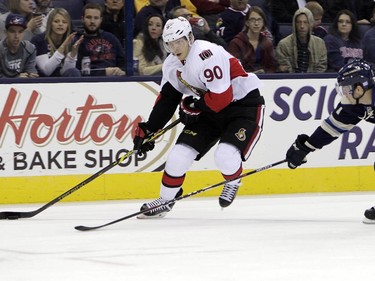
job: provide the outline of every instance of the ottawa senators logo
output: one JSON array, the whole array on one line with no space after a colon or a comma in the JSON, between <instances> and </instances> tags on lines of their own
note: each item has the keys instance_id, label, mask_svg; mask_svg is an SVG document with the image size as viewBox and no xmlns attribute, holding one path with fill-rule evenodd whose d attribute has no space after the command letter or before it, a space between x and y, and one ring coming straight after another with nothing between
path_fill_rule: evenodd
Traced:
<instances>
[{"instance_id":1,"label":"ottawa senators logo","mask_svg":"<svg viewBox=\"0 0 375 281\"><path fill-rule=\"evenodd\" d=\"M246 133L245 135L246 130L243 128L241 128L236 134L235 132L235 136L239 139L237 140L244 141L246 140Z\"/></svg>"}]
</instances>

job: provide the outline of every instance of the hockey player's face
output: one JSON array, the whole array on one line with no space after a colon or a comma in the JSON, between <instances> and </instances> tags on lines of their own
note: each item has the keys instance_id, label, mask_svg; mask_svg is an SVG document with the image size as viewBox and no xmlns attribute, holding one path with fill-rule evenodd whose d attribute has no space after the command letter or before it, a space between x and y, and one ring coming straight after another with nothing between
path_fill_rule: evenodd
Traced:
<instances>
[{"instance_id":1,"label":"hockey player's face","mask_svg":"<svg viewBox=\"0 0 375 281\"><path fill-rule=\"evenodd\" d=\"M173 55L174 54L180 61L185 60L188 54L189 50L189 44L187 40L187 38L183 37L178 39L167 43L167 45Z\"/></svg>"},{"instance_id":2,"label":"hockey player's face","mask_svg":"<svg viewBox=\"0 0 375 281\"><path fill-rule=\"evenodd\" d=\"M354 85L353 88L354 88L353 91L353 98L358 99L359 99L364 96L365 92L364 88L360 85Z\"/></svg>"}]
</instances>

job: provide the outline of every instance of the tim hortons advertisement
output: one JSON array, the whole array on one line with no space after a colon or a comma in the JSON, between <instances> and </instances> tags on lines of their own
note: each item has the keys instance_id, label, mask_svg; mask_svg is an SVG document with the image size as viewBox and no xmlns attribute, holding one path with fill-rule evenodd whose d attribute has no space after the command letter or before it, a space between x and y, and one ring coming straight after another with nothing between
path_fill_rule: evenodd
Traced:
<instances>
[{"instance_id":1,"label":"tim hortons advertisement","mask_svg":"<svg viewBox=\"0 0 375 281\"><path fill-rule=\"evenodd\" d=\"M75 174L91 174L108 165L128 152L133 147L132 140L137 123L146 119L158 94L157 83L107 83L73 84L56 84L0 85L0 176L19 176ZM141 157L133 154L113 169L112 173L141 171L146 170L150 171L155 170L165 162L165 153L173 142L176 134L175 129L166 133L158 139L155 151Z\"/></svg>"},{"instance_id":2,"label":"tim hortons advertisement","mask_svg":"<svg viewBox=\"0 0 375 281\"><path fill-rule=\"evenodd\" d=\"M153 82L120 82L114 83L13 84L0 86L0 177L54 175L91 174L108 165L132 149L132 140L137 122L146 120L158 94L159 86ZM245 168L259 167L283 159L288 148L300 133L311 134L328 115L339 101L335 89L335 79L302 79L298 80L264 80L261 91L266 100L266 112L262 136L249 159L245 164ZM375 150L374 143L375 134L373 125L362 122L352 132L345 134L328 147L309 155L309 162L303 167L368 166ZM171 147L182 129L181 124L159 138L153 151L141 157L133 154L107 173L130 173L143 171L147 172L161 170ZM192 170L215 170L214 156L215 146L202 160L193 164Z\"/></svg>"}]
</instances>

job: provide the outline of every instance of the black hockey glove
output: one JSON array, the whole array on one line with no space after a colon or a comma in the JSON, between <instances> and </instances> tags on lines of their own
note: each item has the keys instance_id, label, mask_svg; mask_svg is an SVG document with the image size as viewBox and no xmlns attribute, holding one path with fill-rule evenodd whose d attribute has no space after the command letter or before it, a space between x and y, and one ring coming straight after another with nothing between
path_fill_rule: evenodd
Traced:
<instances>
[{"instance_id":1,"label":"black hockey glove","mask_svg":"<svg viewBox=\"0 0 375 281\"><path fill-rule=\"evenodd\" d=\"M153 132L149 131L147 127L147 123L141 122L137 124L139 125L138 126L135 131L135 136L133 140L134 145L133 150L136 150L138 155L142 155L147 152L153 150L155 146L155 141L148 142L144 143L144 141L153 135Z\"/></svg>"},{"instance_id":2,"label":"black hockey glove","mask_svg":"<svg viewBox=\"0 0 375 281\"><path fill-rule=\"evenodd\" d=\"M288 163L288 167L292 169L294 169L303 164L307 162L306 158L307 154L313 151L315 151L304 144L308 140L309 136L302 134L303 135L298 135L297 138L293 144L288 150L286 154L286 158Z\"/></svg>"},{"instance_id":3,"label":"black hockey glove","mask_svg":"<svg viewBox=\"0 0 375 281\"><path fill-rule=\"evenodd\" d=\"M179 114L181 122L185 125L191 124L197 122L199 118L199 116L202 111L195 106L195 101L196 103L197 99L195 99L191 96L187 96L189 97L184 98L181 103L180 106Z\"/></svg>"}]
</instances>

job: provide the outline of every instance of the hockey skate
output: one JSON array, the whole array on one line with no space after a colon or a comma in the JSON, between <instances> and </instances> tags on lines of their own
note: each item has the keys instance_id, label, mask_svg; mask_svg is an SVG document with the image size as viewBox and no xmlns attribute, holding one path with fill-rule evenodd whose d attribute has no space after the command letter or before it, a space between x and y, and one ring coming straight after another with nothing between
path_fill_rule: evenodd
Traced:
<instances>
[{"instance_id":1,"label":"hockey skate","mask_svg":"<svg viewBox=\"0 0 375 281\"><path fill-rule=\"evenodd\" d=\"M221 194L219 197L219 205L223 208L228 207L233 202L235 198L240 185L240 183L228 182L230 183L225 184Z\"/></svg>"},{"instance_id":2,"label":"hockey skate","mask_svg":"<svg viewBox=\"0 0 375 281\"><path fill-rule=\"evenodd\" d=\"M365 218L363 219L363 223L370 224L375 224L375 209L374 207L370 207L372 208L366 210L364 214Z\"/></svg>"},{"instance_id":3,"label":"hockey skate","mask_svg":"<svg viewBox=\"0 0 375 281\"><path fill-rule=\"evenodd\" d=\"M171 211L175 203L169 203L171 204L161 205L168 201L161 198L160 198L148 203L144 203L140 209L140 211L141 211L155 207L157 208L152 209L149 211L144 213L137 216L138 219L148 219L161 218L165 217L168 212ZM181 188L180 188L175 197L176 198L180 197L183 193L183 189ZM156 207L156 206L160 206L161 207Z\"/></svg>"}]
</instances>

